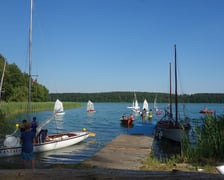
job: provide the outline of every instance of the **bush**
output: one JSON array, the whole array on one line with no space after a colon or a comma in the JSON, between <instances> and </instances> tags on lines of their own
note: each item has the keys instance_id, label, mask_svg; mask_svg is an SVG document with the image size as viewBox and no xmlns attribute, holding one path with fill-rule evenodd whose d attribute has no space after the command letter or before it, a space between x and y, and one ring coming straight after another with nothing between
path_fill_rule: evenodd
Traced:
<instances>
[{"instance_id":1,"label":"bush","mask_svg":"<svg viewBox=\"0 0 224 180\"><path fill-rule=\"evenodd\" d=\"M206 164L206 163L210 164L213 163L211 162L216 163L217 161L222 162L224 159L224 118L223 116L213 117L215 116L207 116L204 118L202 118L202 125L195 128L196 136L196 140L195 144L192 145L189 140L185 137L182 144L183 156L189 161L193 163L201 163Z\"/></svg>"}]
</instances>

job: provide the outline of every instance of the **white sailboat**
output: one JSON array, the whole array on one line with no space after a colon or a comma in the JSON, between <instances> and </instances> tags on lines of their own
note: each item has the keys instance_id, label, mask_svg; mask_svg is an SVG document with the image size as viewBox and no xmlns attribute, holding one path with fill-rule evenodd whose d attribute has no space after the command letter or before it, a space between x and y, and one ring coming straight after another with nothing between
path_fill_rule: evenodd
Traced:
<instances>
[{"instance_id":1,"label":"white sailboat","mask_svg":"<svg viewBox=\"0 0 224 180\"><path fill-rule=\"evenodd\" d=\"M140 113L140 105L139 107L138 102L136 94L134 92L134 97L132 106L127 107L132 110L132 111L136 113Z\"/></svg>"},{"instance_id":2,"label":"white sailboat","mask_svg":"<svg viewBox=\"0 0 224 180\"><path fill-rule=\"evenodd\" d=\"M95 133L91 133L84 130L85 131L80 131L68 132L60 134L58 134L48 135L49 139L43 142L36 141L34 145L34 152L42 152L59 149L62 148L76 144L84 140L90 136L95 136ZM3 145L0 148L0 157L4 157L11 156L20 155L22 150L22 147L20 143L20 133L18 127L13 134L9 135L6 135ZM32 52L31 48L32 42L32 16L33 0L30 0L30 31L30 43L29 47L30 51L29 60L30 61L29 66L30 66L29 71L29 98L28 115L29 115L31 108L31 90L32 80L31 76ZM55 113L53 113L53 115L42 123L37 129L37 133L38 135L41 130L41 129L49 123L54 119Z\"/></svg>"},{"instance_id":3,"label":"white sailboat","mask_svg":"<svg viewBox=\"0 0 224 180\"><path fill-rule=\"evenodd\" d=\"M88 100L87 105L87 112L92 113L97 111L94 109L94 103L92 101Z\"/></svg>"},{"instance_id":4,"label":"white sailboat","mask_svg":"<svg viewBox=\"0 0 224 180\"><path fill-rule=\"evenodd\" d=\"M145 99L144 98L142 109L142 111L140 113L142 117L144 113L146 116L146 117L151 118L152 118L152 114L151 109L149 111L149 105L147 100Z\"/></svg>"},{"instance_id":5,"label":"white sailboat","mask_svg":"<svg viewBox=\"0 0 224 180\"><path fill-rule=\"evenodd\" d=\"M149 111L149 107L148 103L146 99L144 99L143 104L142 110L143 109L147 110L145 111L148 112Z\"/></svg>"},{"instance_id":6,"label":"white sailboat","mask_svg":"<svg viewBox=\"0 0 224 180\"><path fill-rule=\"evenodd\" d=\"M60 100L57 99L54 106L54 110L55 116L63 116L65 113L64 109L63 104Z\"/></svg>"},{"instance_id":7,"label":"white sailboat","mask_svg":"<svg viewBox=\"0 0 224 180\"><path fill-rule=\"evenodd\" d=\"M158 108L157 101L157 95L154 100L154 109L156 113L156 115L160 115L164 112L162 110Z\"/></svg>"}]
</instances>

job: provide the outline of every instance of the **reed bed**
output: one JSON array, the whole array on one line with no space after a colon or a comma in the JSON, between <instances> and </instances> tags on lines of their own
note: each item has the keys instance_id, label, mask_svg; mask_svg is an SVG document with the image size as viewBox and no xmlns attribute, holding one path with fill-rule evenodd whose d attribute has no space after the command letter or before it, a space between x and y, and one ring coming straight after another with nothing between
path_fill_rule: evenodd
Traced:
<instances>
[{"instance_id":1,"label":"reed bed","mask_svg":"<svg viewBox=\"0 0 224 180\"><path fill-rule=\"evenodd\" d=\"M28 110L28 103L26 102L1 102L0 105L0 116L2 120L2 118L9 119L15 115L23 113L26 113ZM40 111L51 110L53 111L54 106L54 102L34 102L32 103L31 104L31 112L36 112ZM81 103L69 102L63 102L64 109L77 108L82 106L82 104Z\"/></svg>"},{"instance_id":2,"label":"reed bed","mask_svg":"<svg viewBox=\"0 0 224 180\"><path fill-rule=\"evenodd\" d=\"M26 102L0 102L0 139L6 134L13 131L15 128L15 123L12 121L10 121L14 119L20 114L22 114L28 112L28 103ZM45 111L52 110L53 113L54 103L55 102L34 102L32 103L31 104L31 112ZM81 103L69 102L63 102L64 109L77 108L82 106L82 104Z\"/></svg>"}]
</instances>

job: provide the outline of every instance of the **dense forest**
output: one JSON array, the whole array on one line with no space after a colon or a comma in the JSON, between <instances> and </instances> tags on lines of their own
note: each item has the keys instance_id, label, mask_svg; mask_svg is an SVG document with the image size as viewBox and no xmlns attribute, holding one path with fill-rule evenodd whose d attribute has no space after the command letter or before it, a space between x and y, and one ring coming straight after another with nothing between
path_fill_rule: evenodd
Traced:
<instances>
[{"instance_id":1,"label":"dense forest","mask_svg":"<svg viewBox=\"0 0 224 180\"><path fill-rule=\"evenodd\" d=\"M87 102L89 99L95 102L132 102L134 96L133 92L103 92L101 93L54 93L50 94L51 101L55 101L56 99L60 99L64 101L85 102ZM197 93L199 94L185 95L179 95L178 97L178 101L184 103L224 103L224 94L217 94L201 93ZM141 92L136 92L137 98L139 102L143 102L145 98L146 98L148 102L154 102L155 97L157 96L157 103L168 103L169 101L169 94L167 93L161 93ZM172 101L174 102L174 94L172 97Z\"/></svg>"},{"instance_id":2,"label":"dense forest","mask_svg":"<svg viewBox=\"0 0 224 180\"><path fill-rule=\"evenodd\" d=\"M133 92L111 92L89 93L52 93L50 94L48 89L43 85L39 84L37 80L32 78L33 81L32 86L32 102L41 102L54 101L58 99L65 102L87 102L89 99L95 102L132 102L134 96ZM0 54L0 76L2 77L4 66L5 61L6 65L2 86L1 97L1 101L10 102L23 102L28 101L28 91L29 75L26 73L21 71L15 63L11 64L8 64L5 58ZM224 103L224 93L199 93L197 94L193 94L189 95L185 94L183 95L179 95L178 97L179 102L192 103ZM169 99L169 93L164 93L140 92L136 92L137 97L139 102L142 102L146 98L148 102L153 102L155 97L157 96L157 103L168 103ZM173 101L174 103L174 96L172 96Z\"/></svg>"}]
</instances>

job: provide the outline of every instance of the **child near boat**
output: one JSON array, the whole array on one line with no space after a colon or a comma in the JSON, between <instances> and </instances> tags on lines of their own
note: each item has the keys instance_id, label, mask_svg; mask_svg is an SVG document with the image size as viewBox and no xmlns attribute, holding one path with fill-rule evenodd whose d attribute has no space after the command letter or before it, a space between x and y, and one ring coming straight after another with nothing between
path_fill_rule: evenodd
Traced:
<instances>
[{"instance_id":1,"label":"child near boat","mask_svg":"<svg viewBox=\"0 0 224 180\"><path fill-rule=\"evenodd\" d=\"M42 129L39 134L38 137L39 144L40 143L42 143L46 141L47 139L48 141L48 135L47 137L48 131L47 129Z\"/></svg>"},{"instance_id":2,"label":"child near boat","mask_svg":"<svg viewBox=\"0 0 224 180\"><path fill-rule=\"evenodd\" d=\"M24 123L24 125L25 131L21 133L20 142L22 145L22 151L21 155L23 162L24 167L25 169L27 165L27 161L31 161L32 169L34 169L35 165L33 150L33 145L35 142L35 134L32 130L31 132L31 123L29 122L28 122Z\"/></svg>"}]
</instances>

